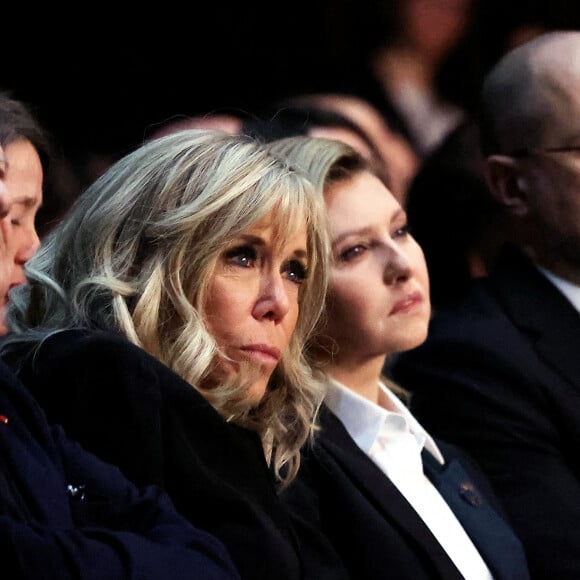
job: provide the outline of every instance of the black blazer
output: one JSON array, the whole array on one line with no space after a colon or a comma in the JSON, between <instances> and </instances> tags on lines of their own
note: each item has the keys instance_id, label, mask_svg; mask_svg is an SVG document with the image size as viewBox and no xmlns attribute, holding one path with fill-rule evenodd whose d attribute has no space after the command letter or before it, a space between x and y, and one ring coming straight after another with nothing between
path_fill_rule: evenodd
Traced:
<instances>
[{"instance_id":1,"label":"black blazer","mask_svg":"<svg viewBox=\"0 0 580 580\"><path fill-rule=\"evenodd\" d=\"M179 511L198 527L209 531L224 542L243 578L260 579L295 579L301 577L301 566L296 542L285 508L280 501L257 434L225 421L199 393L170 369L123 337L108 333L71 330L51 336L38 350L21 352L8 358L24 383L42 404L51 420L62 424L70 435L95 454L120 467L126 476L139 484L155 483L167 491Z\"/></svg>"},{"instance_id":2,"label":"black blazer","mask_svg":"<svg viewBox=\"0 0 580 580\"><path fill-rule=\"evenodd\" d=\"M533 578L579 579L580 573L580 316L563 295L517 250L507 246L500 257L497 268L487 280L477 282L466 301L452 311L436 315L431 324L428 339L424 345L399 357L392 370L396 379L413 392L412 409L421 422L433 433L457 444L468 451L487 473L526 549Z\"/></svg>"},{"instance_id":3,"label":"black blazer","mask_svg":"<svg viewBox=\"0 0 580 580\"><path fill-rule=\"evenodd\" d=\"M459 580L463 577L429 529L392 482L356 444L338 418L324 405L320 415L321 429L313 447L304 449L304 462L297 479L283 495L299 525L308 530L316 529L330 540L352 580L377 580L381 579L414 580L432 579ZM423 455L425 472L447 502L480 552L496 580L529 579L523 548L502 516L485 478L474 465L455 448L437 441L448 462L443 467L426 451ZM308 540L303 547L309 567L317 569L319 556L316 552L316 543ZM319 570L319 579L327 578Z\"/></svg>"},{"instance_id":4,"label":"black blazer","mask_svg":"<svg viewBox=\"0 0 580 580\"><path fill-rule=\"evenodd\" d=\"M194 528L174 510L168 497L153 486L138 489L125 478L117 468L102 462L66 437L60 427L50 427L41 409L4 364L0 363L0 548L2 576L10 579L50 580L139 578L153 580L204 578L219 580L234 580L239 577L223 545L214 538Z\"/></svg>"}]
</instances>

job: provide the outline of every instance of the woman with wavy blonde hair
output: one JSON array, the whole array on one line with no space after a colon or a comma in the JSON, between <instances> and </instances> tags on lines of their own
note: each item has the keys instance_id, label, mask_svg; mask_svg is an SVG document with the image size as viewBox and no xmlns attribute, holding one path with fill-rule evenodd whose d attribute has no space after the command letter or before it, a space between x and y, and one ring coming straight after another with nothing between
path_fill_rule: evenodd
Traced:
<instances>
[{"instance_id":1,"label":"woman with wavy blonde hair","mask_svg":"<svg viewBox=\"0 0 580 580\"><path fill-rule=\"evenodd\" d=\"M49 416L91 451L120 466L132 480L164 486L183 515L223 539L244 578L298 578L300 564L275 484L287 485L298 472L300 447L308 440L322 392L307 359L307 343L322 310L326 285L328 251L322 201L305 175L249 138L210 131L187 130L150 141L120 160L83 193L59 225L44 240L40 250L27 266L27 286L12 292L7 319L12 332L3 345L3 355L45 407Z\"/></svg>"}]
</instances>

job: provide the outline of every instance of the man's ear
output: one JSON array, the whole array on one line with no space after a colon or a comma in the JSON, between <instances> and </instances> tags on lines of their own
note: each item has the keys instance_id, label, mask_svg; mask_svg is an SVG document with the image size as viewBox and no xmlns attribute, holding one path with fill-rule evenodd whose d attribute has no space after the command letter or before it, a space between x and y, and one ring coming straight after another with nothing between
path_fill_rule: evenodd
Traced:
<instances>
[{"instance_id":1,"label":"man's ear","mask_svg":"<svg viewBox=\"0 0 580 580\"><path fill-rule=\"evenodd\" d=\"M492 194L498 203L509 213L516 216L522 216L526 214L528 210L528 185L526 176L522 173L517 160L511 157L503 155L492 155L487 158L485 177Z\"/></svg>"}]
</instances>

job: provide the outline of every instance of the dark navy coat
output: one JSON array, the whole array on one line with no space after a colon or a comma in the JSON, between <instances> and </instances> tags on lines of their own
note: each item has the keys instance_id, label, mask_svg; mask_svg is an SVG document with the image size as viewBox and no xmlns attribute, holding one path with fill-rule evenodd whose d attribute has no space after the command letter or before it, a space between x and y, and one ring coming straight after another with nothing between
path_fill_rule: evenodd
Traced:
<instances>
[{"instance_id":1,"label":"dark navy coat","mask_svg":"<svg viewBox=\"0 0 580 580\"><path fill-rule=\"evenodd\" d=\"M295 580L303 576L298 546L286 509L278 497L273 476L267 464L259 435L224 420L198 391L158 360L120 335L104 332L71 330L56 334L44 341L39 349L26 350L10 358L21 379L42 405L50 419L63 425L69 435L99 457L118 466L132 480L140 485L155 484L167 491L179 512L195 525L221 539L228 549L242 577L254 580Z\"/></svg>"},{"instance_id":2,"label":"dark navy coat","mask_svg":"<svg viewBox=\"0 0 580 580\"><path fill-rule=\"evenodd\" d=\"M138 488L128 481L117 468L103 462L66 437L61 427L49 426L43 411L4 364L0 364L0 576L12 579L42 580L103 579L181 580L192 579L235 580L239 577L222 543L208 534L194 528L176 512L168 497L154 486Z\"/></svg>"}]
</instances>

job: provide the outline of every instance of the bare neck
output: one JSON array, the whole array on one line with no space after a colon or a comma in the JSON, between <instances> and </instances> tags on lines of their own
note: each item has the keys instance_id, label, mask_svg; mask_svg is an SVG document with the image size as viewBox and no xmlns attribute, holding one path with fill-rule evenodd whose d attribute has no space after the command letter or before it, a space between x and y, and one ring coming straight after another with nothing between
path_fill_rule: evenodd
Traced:
<instances>
[{"instance_id":1,"label":"bare neck","mask_svg":"<svg viewBox=\"0 0 580 580\"><path fill-rule=\"evenodd\" d=\"M379 400L379 382L386 357L385 355L364 360L336 360L331 363L328 369L329 374L335 379L358 394L374 403L378 404Z\"/></svg>"}]
</instances>

